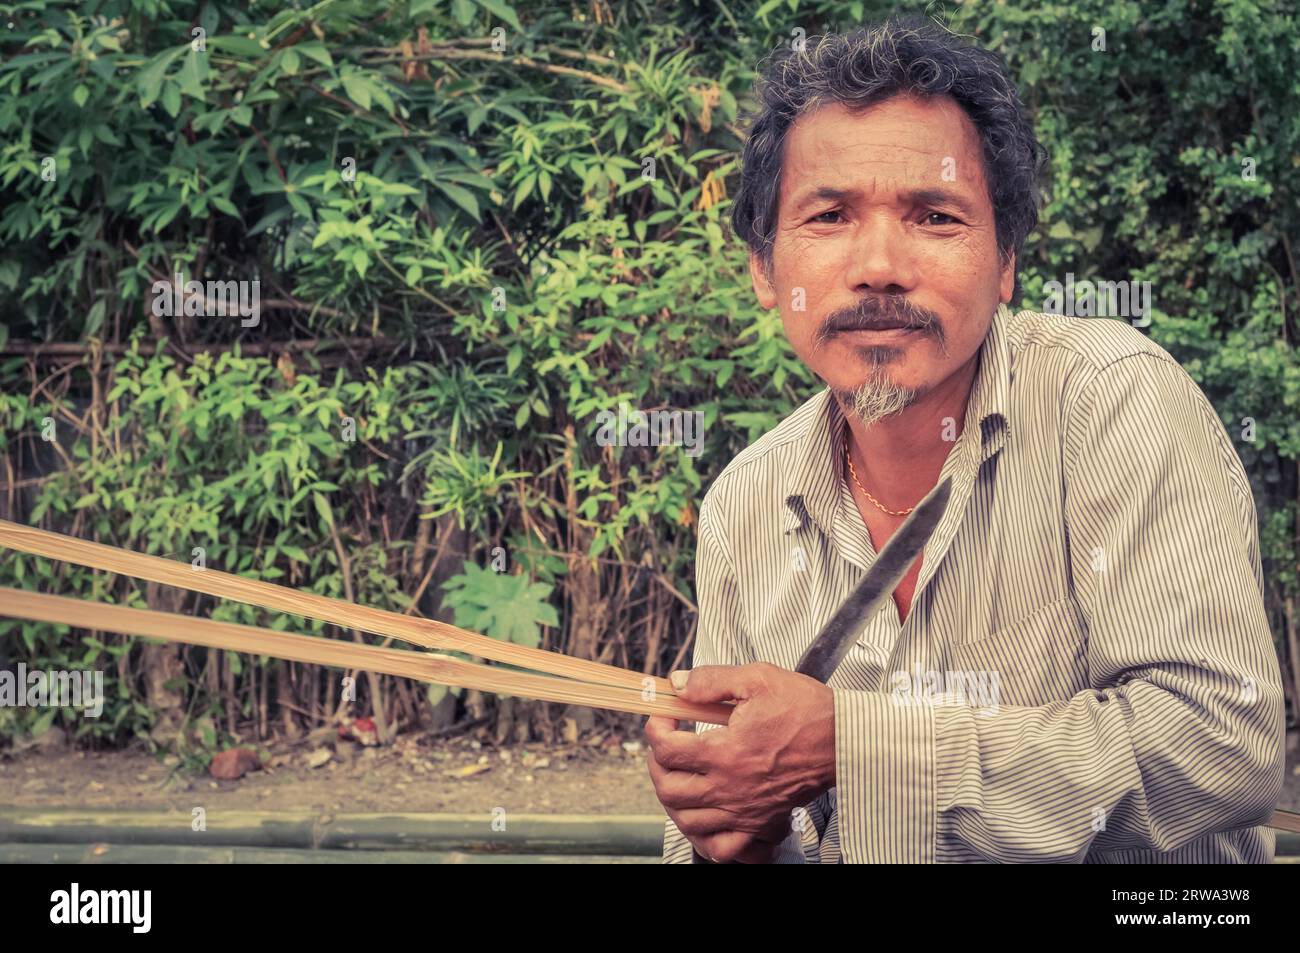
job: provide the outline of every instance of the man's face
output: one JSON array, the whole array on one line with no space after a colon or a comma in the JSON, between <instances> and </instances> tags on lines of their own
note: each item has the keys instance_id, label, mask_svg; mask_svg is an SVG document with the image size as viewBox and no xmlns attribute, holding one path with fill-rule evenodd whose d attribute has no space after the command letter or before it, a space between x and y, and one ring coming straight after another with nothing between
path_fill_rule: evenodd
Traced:
<instances>
[{"instance_id":1,"label":"man's face","mask_svg":"<svg viewBox=\"0 0 1300 953\"><path fill-rule=\"evenodd\" d=\"M855 113L837 103L798 118L786 140L771 283L756 256L750 256L751 274L761 305L780 309L786 332L798 356L833 389L848 411L855 404L867 423L897 411L960 376L975 358L999 301L1010 302L1014 281L1014 258L1004 265L999 259L993 210L983 172L979 134L960 106L948 97L921 99L899 96Z\"/></svg>"}]
</instances>

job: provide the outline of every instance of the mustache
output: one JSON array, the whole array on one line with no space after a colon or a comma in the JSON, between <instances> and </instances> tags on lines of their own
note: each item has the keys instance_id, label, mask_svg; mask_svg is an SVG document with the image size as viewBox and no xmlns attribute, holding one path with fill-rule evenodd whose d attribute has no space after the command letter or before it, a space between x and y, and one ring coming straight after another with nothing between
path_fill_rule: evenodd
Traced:
<instances>
[{"instance_id":1,"label":"mustache","mask_svg":"<svg viewBox=\"0 0 1300 953\"><path fill-rule=\"evenodd\" d=\"M935 336L942 345L944 338L943 325L935 312L917 305L900 296L865 297L854 307L834 312L824 321L817 335L819 345L823 344L836 334L858 330L880 330L904 328Z\"/></svg>"}]
</instances>

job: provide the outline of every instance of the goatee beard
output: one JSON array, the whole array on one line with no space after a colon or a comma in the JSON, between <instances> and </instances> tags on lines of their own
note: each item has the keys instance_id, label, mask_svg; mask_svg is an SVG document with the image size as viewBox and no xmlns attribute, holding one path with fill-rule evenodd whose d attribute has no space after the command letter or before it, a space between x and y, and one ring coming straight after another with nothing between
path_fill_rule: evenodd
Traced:
<instances>
[{"instance_id":1,"label":"goatee beard","mask_svg":"<svg viewBox=\"0 0 1300 953\"><path fill-rule=\"evenodd\" d=\"M891 380L883 366L874 367L868 380L857 388L832 391L844 413L853 415L866 426L901 412L916 400L919 391L896 384Z\"/></svg>"}]
</instances>

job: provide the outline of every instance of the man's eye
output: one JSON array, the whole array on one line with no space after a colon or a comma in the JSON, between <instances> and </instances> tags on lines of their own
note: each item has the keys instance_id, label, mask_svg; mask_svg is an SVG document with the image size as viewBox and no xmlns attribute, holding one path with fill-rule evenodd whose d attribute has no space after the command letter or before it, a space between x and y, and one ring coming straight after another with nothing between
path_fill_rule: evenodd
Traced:
<instances>
[{"instance_id":1,"label":"man's eye","mask_svg":"<svg viewBox=\"0 0 1300 953\"><path fill-rule=\"evenodd\" d=\"M830 210L820 214L809 221L816 222L822 221L826 216L831 215L838 216L840 213L836 210Z\"/></svg>"},{"instance_id":2,"label":"man's eye","mask_svg":"<svg viewBox=\"0 0 1300 953\"><path fill-rule=\"evenodd\" d=\"M939 226L957 223L959 221L952 216L945 213L935 212L929 212L925 217L926 224ZM940 219L943 221L933 221L933 219Z\"/></svg>"}]
</instances>

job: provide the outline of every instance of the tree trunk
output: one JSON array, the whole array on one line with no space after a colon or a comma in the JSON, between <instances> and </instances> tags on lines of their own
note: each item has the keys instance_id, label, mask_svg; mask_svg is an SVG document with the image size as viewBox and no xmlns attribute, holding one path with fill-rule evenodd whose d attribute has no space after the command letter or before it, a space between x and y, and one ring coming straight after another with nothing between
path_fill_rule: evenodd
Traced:
<instances>
[{"instance_id":1,"label":"tree trunk","mask_svg":"<svg viewBox=\"0 0 1300 953\"><path fill-rule=\"evenodd\" d=\"M154 723L149 736L158 745L169 750L173 748L179 736L184 713L184 698L181 688L185 676L181 645L174 643L155 644L146 642L142 647L141 660L146 704L154 714ZM184 597L183 591L164 588L155 583L147 582L145 594L147 607L152 610L177 612Z\"/></svg>"},{"instance_id":2,"label":"tree trunk","mask_svg":"<svg viewBox=\"0 0 1300 953\"><path fill-rule=\"evenodd\" d=\"M276 677L277 689L277 701L285 735L291 740L298 738L301 734L301 729L293 706L299 704L292 684L293 664L289 662L280 662L277 667Z\"/></svg>"}]
</instances>

